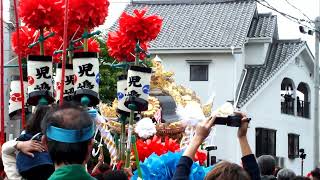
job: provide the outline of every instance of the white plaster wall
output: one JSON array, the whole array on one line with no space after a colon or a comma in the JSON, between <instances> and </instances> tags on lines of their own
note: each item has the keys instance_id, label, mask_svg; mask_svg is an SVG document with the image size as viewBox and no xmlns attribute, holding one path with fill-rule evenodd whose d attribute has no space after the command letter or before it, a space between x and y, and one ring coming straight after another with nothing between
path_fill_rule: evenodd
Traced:
<instances>
[{"instance_id":1,"label":"white plaster wall","mask_svg":"<svg viewBox=\"0 0 320 180\"><path fill-rule=\"evenodd\" d=\"M255 128L258 127L268 128L277 130L276 137L276 156L285 158L285 167L294 170L298 174L300 174L300 159L289 160L288 156L288 133L292 133L299 134L299 148L304 148L308 158L305 161L305 165L304 172L306 173L313 169L312 161L313 157L313 113L314 101L312 101L314 94L313 88L314 84L310 76L309 77L310 70L303 63L297 66L293 61L279 76L262 91L258 98L254 99L246 108L247 112L253 119L250 125L251 127L248 133L249 141L253 151L255 151ZM304 82L308 84L311 90L311 104L310 108L311 112L311 119L301 118L297 116L281 114L280 94L281 84L282 80L286 77L290 78L294 81L296 88L300 82Z\"/></svg>"},{"instance_id":2,"label":"white plaster wall","mask_svg":"<svg viewBox=\"0 0 320 180\"><path fill-rule=\"evenodd\" d=\"M245 61L247 65L260 65L264 64L266 57L269 45L269 43L249 43L245 45L245 52L246 50L245 57Z\"/></svg>"},{"instance_id":3,"label":"white plaster wall","mask_svg":"<svg viewBox=\"0 0 320 180\"><path fill-rule=\"evenodd\" d=\"M15 138L20 134L20 120L10 121L8 113L9 100L10 88L10 84L12 75L19 75L19 73L18 68L5 68L4 75L4 85L5 103L4 101L5 107L4 106L5 112L5 126L6 138L8 139L11 133L12 134L14 139ZM8 24L4 23L4 61L6 65L12 58L13 58L11 54L11 37L9 29ZM17 60L13 61L8 64L17 64Z\"/></svg>"},{"instance_id":4,"label":"white plaster wall","mask_svg":"<svg viewBox=\"0 0 320 180\"><path fill-rule=\"evenodd\" d=\"M226 101L234 99L234 92L236 88L233 83L236 79L235 75L237 75L235 72L234 57L230 54L223 54L219 55L207 54L162 54L158 56L162 59L165 70L172 71L176 74L174 77L177 84L183 85L194 90L204 103L214 92L216 94L215 105L221 105ZM186 60L213 60L209 65L209 81L190 81L190 65Z\"/></svg>"},{"instance_id":5,"label":"white plaster wall","mask_svg":"<svg viewBox=\"0 0 320 180\"><path fill-rule=\"evenodd\" d=\"M167 70L175 72L175 79L177 84L181 84L194 90L201 98L202 102L206 102L213 92L217 95L214 101L214 108L220 106L227 101L234 100L235 91L244 65L242 61L243 57L241 54L168 54L164 55L157 55L162 59L164 67ZM234 161L241 158L238 153L241 149L236 146L237 142L236 128L220 126L215 128L215 136L209 139L210 142L218 147L218 150L212 153L219 159ZM189 81L190 71L189 63L185 60L212 60L212 62L209 66L209 81L201 82Z\"/></svg>"},{"instance_id":6,"label":"white plaster wall","mask_svg":"<svg viewBox=\"0 0 320 180\"><path fill-rule=\"evenodd\" d=\"M8 112L8 107L10 88L10 78L13 70L11 69L5 68L4 75L4 85L5 103L4 101L5 107L4 105L5 113L5 123L6 125L9 119ZM5 22L4 24L4 61L5 65L10 59L11 47L10 33L8 29L9 28L7 24Z\"/></svg>"},{"instance_id":7,"label":"white plaster wall","mask_svg":"<svg viewBox=\"0 0 320 180\"><path fill-rule=\"evenodd\" d=\"M314 103L311 98L311 119L300 118L300 117L281 114L280 101L280 90L282 79L288 77L294 80L296 88L300 82L305 82L310 86L311 92L310 97L313 98L313 83L312 79L309 75L310 71L304 63L297 65L292 61L289 66L276 77L259 95L259 97L250 102L244 109L253 119L248 132L248 140L253 152L255 153L255 127L261 127L268 128L277 130L277 140L276 149L277 157L285 157L285 167L292 169L298 174L300 173L300 159L288 160L288 133L292 133L299 134L300 148L304 148L307 154L307 158L305 164L304 173L312 169L313 147L313 116L312 111ZM163 54L159 55L163 62L165 69L175 72L175 78L176 82L192 89L200 96L202 101L207 100L211 93L215 92L216 96L214 108L221 105L226 101L233 100L234 92L238 83L244 64L244 59L245 55L241 54L232 55L227 54ZM217 146L218 150L212 152L211 154L217 156L217 159L221 159L239 163L241 159L241 153L237 138L237 128L221 126L216 126L214 136L210 139L210 143ZM189 69L189 65L185 60L213 60L209 67L209 81L203 82L190 82L189 79L190 74ZM248 54L249 52L245 49L245 54Z\"/></svg>"}]
</instances>

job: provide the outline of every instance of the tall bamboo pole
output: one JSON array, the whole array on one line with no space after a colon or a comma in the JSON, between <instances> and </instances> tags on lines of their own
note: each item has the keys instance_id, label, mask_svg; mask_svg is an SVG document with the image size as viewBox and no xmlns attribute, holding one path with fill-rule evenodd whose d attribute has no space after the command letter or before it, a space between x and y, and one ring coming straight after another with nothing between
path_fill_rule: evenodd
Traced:
<instances>
[{"instance_id":1,"label":"tall bamboo pole","mask_svg":"<svg viewBox=\"0 0 320 180\"><path fill-rule=\"evenodd\" d=\"M4 23L3 18L3 0L1 0L0 3L0 14L1 12L0 19L1 20L0 31L1 35L0 36L0 73L1 80L0 81L0 90L1 96L0 94L1 100L0 108L1 114L0 112L1 120L1 139L0 141L2 145L5 141L4 136L4 46L3 48L4 43L3 42L4 38L3 33L4 33L3 28L4 30L3 23Z\"/></svg>"},{"instance_id":2,"label":"tall bamboo pole","mask_svg":"<svg viewBox=\"0 0 320 180\"><path fill-rule=\"evenodd\" d=\"M61 106L63 103L64 90L65 80L65 74L66 62L67 54L68 40L68 36L67 32L68 28L68 14L69 4L69 0L65 0L65 5L64 22L64 27L63 44L63 49L62 66L61 84L60 93L60 100L59 102Z\"/></svg>"},{"instance_id":3,"label":"tall bamboo pole","mask_svg":"<svg viewBox=\"0 0 320 180\"><path fill-rule=\"evenodd\" d=\"M25 98L23 78L22 60L21 56L20 47L20 43L17 44L19 50L17 56L18 54L18 59L20 83L21 101L22 101L21 108L21 121L22 129L25 128L25 109L24 104ZM13 0L14 5L15 19L17 35L18 42L19 42L20 36L20 32L18 12L17 4L17 0Z\"/></svg>"}]
</instances>

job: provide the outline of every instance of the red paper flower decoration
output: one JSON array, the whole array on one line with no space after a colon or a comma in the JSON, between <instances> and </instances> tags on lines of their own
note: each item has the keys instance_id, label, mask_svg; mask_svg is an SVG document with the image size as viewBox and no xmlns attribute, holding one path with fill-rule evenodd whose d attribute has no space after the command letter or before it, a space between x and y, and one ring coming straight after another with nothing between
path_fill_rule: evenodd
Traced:
<instances>
[{"instance_id":1,"label":"red paper flower decoration","mask_svg":"<svg viewBox=\"0 0 320 180\"><path fill-rule=\"evenodd\" d=\"M30 28L39 29L50 28L60 23L61 23L63 15L62 1L58 0L20 0L19 3L19 15L23 22Z\"/></svg>"},{"instance_id":2,"label":"red paper flower decoration","mask_svg":"<svg viewBox=\"0 0 320 180\"><path fill-rule=\"evenodd\" d=\"M180 150L180 147L176 140L170 139L167 137L165 138L165 142L162 142L160 137L156 136L155 136L151 139L144 141L142 139L138 139L136 142L138 151L139 159L139 160L143 161L147 158L153 153L154 153L160 156L161 155L167 153L168 151L175 152Z\"/></svg>"},{"instance_id":3,"label":"red paper flower decoration","mask_svg":"<svg viewBox=\"0 0 320 180\"><path fill-rule=\"evenodd\" d=\"M117 32L110 32L108 35L107 45L109 54L119 62L127 61L128 62L134 62L135 60L135 51L136 43L134 40L130 39L123 33L119 31L115 31ZM143 50L147 51L147 47L148 47L147 43L141 41L140 45ZM139 58L143 60L146 56L144 53L140 53Z\"/></svg>"},{"instance_id":4,"label":"red paper flower decoration","mask_svg":"<svg viewBox=\"0 0 320 180\"><path fill-rule=\"evenodd\" d=\"M75 24L71 23L68 22L68 30L67 28L68 38L70 40L75 40L81 37L84 31L84 30L79 24ZM56 34L62 38L64 33L64 28L63 24L60 24L56 26L53 29L54 32L56 32Z\"/></svg>"},{"instance_id":5,"label":"red paper flower decoration","mask_svg":"<svg viewBox=\"0 0 320 180\"><path fill-rule=\"evenodd\" d=\"M18 41L17 32L13 32L11 42L12 40L12 47L13 51L17 54L20 52L22 57L26 57L29 54L33 54L37 52L39 50L35 48L30 49L29 47L28 49L29 44L30 44L37 40L37 34L35 30L25 27L27 26L22 26L19 31L20 39L18 43ZM18 48L18 44L19 42L19 46Z\"/></svg>"},{"instance_id":6,"label":"red paper flower decoration","mask_svg":"<svg viewBox=\"0 0 320 180\"><path fill-rule=\"evenodd\" d=\"M94 39L90 38L89 40L88 38L88 52L100 52L100 46L98 42ZM84 45L80 42L79 45L80 46ZM77 51L83 51L83 49L79 50Z\"/></svg>"},{"instance_id":7,"label":"red paper flower decoration","mask_svg":"<svg viewBox=\"0 0 320 180\"><path fill-rule=\"evenodd\" d=\"M26 57L28 55L39 55L39 44L33 47L34 48L29 48L28 46L38 40L39 36L39 32L25 26L21 26L19 32L20 30L20 41L18 42L18 41L17 36L17 32L13 32L12 35L12 45L13 51L17 54L18 54L20 50L22 57ZM49 55L51 56L55 50L59 49L59 46L61 46L62 42L61 38L57 36L53 36L44 41L45 51L45 55ZM49 33L50 32L45 32L44 34L46 37ZM19 43L19 47L18 49L18 44Z\"/></svg>"},{"instance_id":8,"label":"red paper flower decoration","mask_svg":"<svg viewBox=\"0 0 320 180\"><path fill-rule=\"evenodd\" d=\"M54 52L60 49L62 49L63 41L61 37L56 35L55 36L48 38L45 42L45 47L46 47L45 51L46 55L48 55L52 56L54 64L55 63L59 63L61 60L62 54L54 54Z\"/></svg>"},{"instance_id":9,"label":"red paper flower decoration","mask_svg":"<svg viewBox=\"0 0 320 180\"><path fill-rule=\"evenodd\" d=\"M88 38L88 52L100 52L100 46L98 42L94 39L90 38L89 40ZM76 47L83 46L83 43L81 42L77 42L74 46ZM83 52L83 48L81 49L76 50L73 52Z\"/></svg>"},{"instance_id":10,"label":"red paper flower decoration","mask_svg":"<svg viewBox=\"0 0 320 180\"><path fill-rule=\"evenodd\" d=\"M75 24L80 25L81 28L86 28L91 29L100 25L103 24L108 14L109 1L107 0L69 0L69 23L71 24Z\"/></svg>"},{"instance_id":11,"label":"red paper flower decoration","mask_svg":"<svg viewBox=\"0 0 320 180\"><path fill-rule=\"evenodd\" d=\"M120 31L126 34L130 39L134 40L138 40L141 42L148 42L154 40L158 35L161 30L162 22L163 21L161 17L154 15L149 16L145 16L147 12L145 9L144 9L140 11L136 9L136 10L133 11L133 15L129 15L128 13L124 12L121 16L119 22L119 27Z\"/></svg>"},{"instance_id":12,"label":"red paper flower decoration","mask_svg":"<svg viewBox=\"0 0 320 180\"><path fill-rule=\"evenodd\" d=\"M89 40L88 38L88 51L91 52L100 52L100 46L98 42L94 39L90 38Z\"/></svg>"}]
</instances>

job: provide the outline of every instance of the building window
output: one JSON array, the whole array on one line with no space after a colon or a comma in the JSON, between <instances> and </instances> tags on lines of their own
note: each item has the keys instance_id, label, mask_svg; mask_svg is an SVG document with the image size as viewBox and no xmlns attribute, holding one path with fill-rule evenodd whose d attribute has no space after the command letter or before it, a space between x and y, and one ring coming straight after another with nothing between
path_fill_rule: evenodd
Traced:
<instances>
[{"instance_id":1,"label":"building window","mask_svg":"<svg viewBox=\"0 0 320 180\"><path fill-rule=\"evenodd\" d=\"M305 83L301 83L298 85L297 92L297 115L301 117L308 118L310 118L310 101L309 88L307 84Z\"/></svg>"},{"instance_id":2,"label":"building window","mask_svg":"<svg viewBox=\"0 0 320 180\"><path fill-rule=\"evenodd\" d=\"M258 157L262 155L269 155L276 156L276 130L267 129L261 128L256 128L256 156Z\"/></svg>"},{"instance_id":3,"label":"building window","mask_svg":"<svg viewBox=\"0 0 320 180\"><path fill-rule=\"evenodd\" d=\"M299 156L299 135L290 133L289 135L288 133L288 157L291 159L298 158Z\"/></svg>"},{"instance_id":4,"label":"building window","mask_svg":"<svg viewBox=\"0 0 320 180\"><path fill-rule=\"evenodd\" d=\"M284 78L281 84L281 92L280 90L281 98L281 113L286 114L294 115L295 93L294 89L294 84L292 80L288 78Z\"/></svg>"},{"instance_id":5,"label":"building window","mask_svg":"<svg viewBox=\"0 0 320 180\"><path fill-rule=\"evenodd\" d=\"M190 81L208 81L208 65L190 65Z\"/></svg>"}]
</instances>

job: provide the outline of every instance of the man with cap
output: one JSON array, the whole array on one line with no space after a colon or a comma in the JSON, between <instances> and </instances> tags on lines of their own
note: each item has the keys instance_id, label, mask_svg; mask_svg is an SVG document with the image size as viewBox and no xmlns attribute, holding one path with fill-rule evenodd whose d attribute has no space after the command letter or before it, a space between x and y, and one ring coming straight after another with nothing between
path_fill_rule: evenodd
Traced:
<instances>
[{"instance_id":1,"label":"man with cap","mask_svg":"<svg viewBox=\"0 0 320 180\"><path fill-rule=\"evenodd\" d=\"M44 134L42 141L47 145L49 153L55 165L55 172L50 176L49 180L91 180L95 179L86 172L85 165L90 157L91 150L92 152L94 131L94 124L88 113L79 107L71 105L63 105L63 106L55 109L51 112L48 113L43 122L42 129Z\"/></svg>"}]
</instances>

